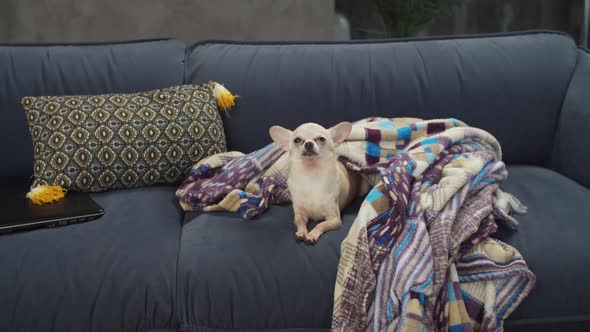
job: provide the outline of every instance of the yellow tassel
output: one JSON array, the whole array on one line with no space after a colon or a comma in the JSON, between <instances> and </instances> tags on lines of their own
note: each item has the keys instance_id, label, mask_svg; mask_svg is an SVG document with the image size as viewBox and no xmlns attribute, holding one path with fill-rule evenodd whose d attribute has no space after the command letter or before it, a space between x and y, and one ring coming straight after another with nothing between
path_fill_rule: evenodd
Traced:
<instances>
[{"instance_id":1,"label":"yellow tassel","mask_svg":"<svg viewBox=\"0 0 590 332\"><path fill-rule=\"evenodd\" d=\"M216 82L213 82L214 84L213 94L216 99L218 108L226 113L231 107L235 106L235 99L239 98L239 95L234 95L222 85Z\"/></svg>"},{"instance_id":2,"label":"yellow tassel","mask_svg":"<svg viewBox=\"0 0 590 332\"><path fill-rule=\"evenodd\" d=\"M44 185L38 186L30 189L29 193L25 196L30 199L34 204L39 205L50 203L57 201L63 198L67 190L60 186L55 186Z\"/></svg>"}]
</instances>

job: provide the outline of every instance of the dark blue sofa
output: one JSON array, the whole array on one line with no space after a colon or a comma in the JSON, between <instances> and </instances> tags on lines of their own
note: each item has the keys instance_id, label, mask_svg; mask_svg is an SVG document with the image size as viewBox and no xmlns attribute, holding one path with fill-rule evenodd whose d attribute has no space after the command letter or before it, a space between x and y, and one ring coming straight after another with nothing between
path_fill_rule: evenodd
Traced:
<instances>
[{"instance_id":1,"label":"dark blue sofa","mask_svg":"<svg viewBox=\"0 0 590 332\"><path fill-rule=\"evenodd\" d=\"M0 150L3 156L0 173L3 179L31 176L33 151L20 98L26 95L87 94L115 92L133 92L207 80L220 81L242 97L225 124L229 148L248 152L270 142L266 128L275 124L291 127L309 120L327 125L368 116L439 118L455 117L492 132L501 142L510 175L502 188L517 195L529 208L528 214L517 216L522 225L518 233L500 229L496 236L520 249L538 278L535 291L506 322L506 331L590 331L590 189L590 53L577 48L569 37L553 32L531 32L522 34L348 43L272 43L200 42L188 47L177 40L152 40L106 44L52 45L0 45ZM183 214L174 198L175 186L159 186L92 194L107 212L97 221L51 229L43 229L0 236L0 331L270 331L327 331L330 325L333 293L340 243L352 223L359 201L344 211L344 228L327 234L315 247L294 242L291 207L277 205L255 220L243 221L237 213Z\"/></svg>"}]
</instances>

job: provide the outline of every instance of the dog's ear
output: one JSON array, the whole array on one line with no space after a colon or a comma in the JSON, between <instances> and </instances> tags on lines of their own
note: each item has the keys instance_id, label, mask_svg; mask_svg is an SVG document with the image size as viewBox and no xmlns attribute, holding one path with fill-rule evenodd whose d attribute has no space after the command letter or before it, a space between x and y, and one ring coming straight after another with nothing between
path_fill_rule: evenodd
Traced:
<instances>
[{"instance_id":1,"label":"dog's ear","mask_svg":"<svg viewBox=\"0 0 590 332\"><path fill-rule=\"evenodd\" d=\"M335 144L343 142L349 135L352 129L352 124L349 122L342 122L329 129L332 139Z\"/></svg>"},{"instance_id":2,"label":"dog's ear","mask_svg":"<svg viewBox=\"0 0 590 332\"><path fill-rule=\"evenodd\" d=\"M273 126L269 129L269 133L274 142L275 142L285 149L288 149L290 140L291 138L292 132L289 130L279 126Z\"/></svg>"}]
</instances>

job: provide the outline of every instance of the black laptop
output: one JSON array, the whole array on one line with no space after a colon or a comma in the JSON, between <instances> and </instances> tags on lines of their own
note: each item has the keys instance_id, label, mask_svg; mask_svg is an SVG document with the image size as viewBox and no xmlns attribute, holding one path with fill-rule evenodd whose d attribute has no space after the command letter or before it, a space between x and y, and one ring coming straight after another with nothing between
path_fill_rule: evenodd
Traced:
<instances>
[{"instance_id":1,"label":"black laptop","mask_svg":"<svg viewBox=\"0 0 590 332\"><path fill-rule=\"evenodd\" d=\"M96 219L100 217L104 214L104 210L86 193L69 192L63 199L53 203L42 205L35 205L25 196L29 190L30 182L26 180L8 179L3 178L0 184L0 233L4 233L43 227L48 227L63 226L68 224L88 221Z\"/></svg>"}]
</instances>

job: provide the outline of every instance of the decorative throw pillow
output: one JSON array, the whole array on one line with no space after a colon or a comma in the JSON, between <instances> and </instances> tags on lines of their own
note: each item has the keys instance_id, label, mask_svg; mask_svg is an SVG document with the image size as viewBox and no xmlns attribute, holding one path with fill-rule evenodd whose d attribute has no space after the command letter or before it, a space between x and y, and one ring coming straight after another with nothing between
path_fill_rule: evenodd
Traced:
<instances>
[{"instance_id":1,"label":"decorative throw pillow","mask_svg":"<svg viewBox=\"0 0 590 332\"><path fill-rule=\"evenodd\" d=\"M26 112L34 147L34 187L41 185L60 185L68 190L94 192L117 188L128 188L161 183L174 183L182 179L193 164L207 156L226 151L226 144L223 126L215 95L219 85L214 82L197 85L185 85L135 94L111 94L88 96L60 96L26 97L21 100Z\"/></svg>"}]
</instances>

